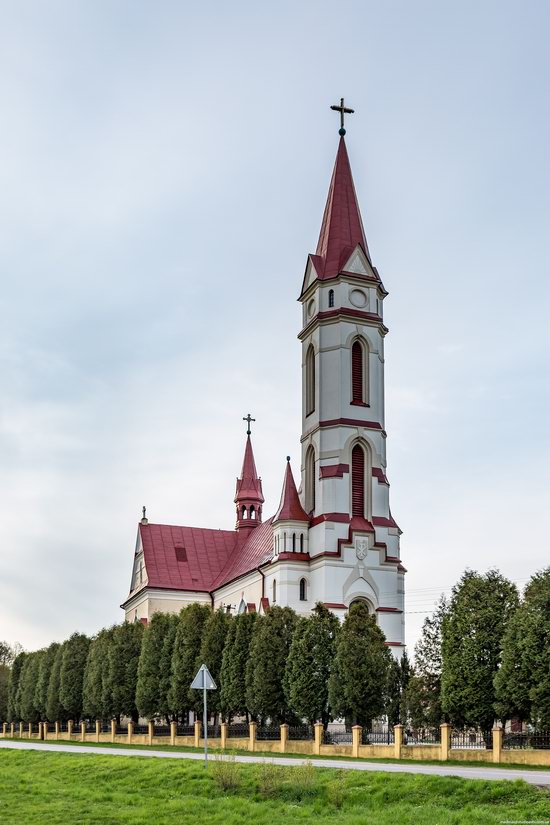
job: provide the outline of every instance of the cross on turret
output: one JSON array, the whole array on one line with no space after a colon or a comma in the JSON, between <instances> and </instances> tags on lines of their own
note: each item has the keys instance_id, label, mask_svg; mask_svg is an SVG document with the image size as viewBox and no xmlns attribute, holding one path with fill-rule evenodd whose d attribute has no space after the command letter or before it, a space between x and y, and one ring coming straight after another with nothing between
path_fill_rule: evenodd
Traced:
<instances>
[{"instance_id":1,"label":"cross on turret","mask_svg":"<svg viewBox=\"0 0 550 825\"><path fill-rule=\"evenodd\" d=\"M251 427L250 429L251 422L255 422L256 420L257 419L251 417L250 413L248 413L246 417L243 417L243 421L245 421L248 423L247 434L247 435L251 435Z\"/></svg>"},{"instance_id":2,"label":"cross on turret","mask_svg":"<svg viewBox=\"0 0 550 825\"><path fill-rule=\"evenodd\" d=\"M340 106L334 105L330 107L332 110L340 112L340 116L341 126L339 133L341 136L345 136L346 131L344 127L344 114L349 114L354 113L354 110L350 108L346 108L344 105L344 98L341 98Z\"/></svg>"}]
</instances>

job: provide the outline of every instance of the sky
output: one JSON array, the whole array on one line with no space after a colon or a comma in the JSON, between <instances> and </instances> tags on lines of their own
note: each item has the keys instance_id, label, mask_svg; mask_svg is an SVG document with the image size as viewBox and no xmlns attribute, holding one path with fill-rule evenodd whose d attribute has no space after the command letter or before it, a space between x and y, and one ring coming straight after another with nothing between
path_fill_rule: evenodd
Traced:
<instances>
[{"instance_id":1,"label":"sky","mask_svg":"<svg viewBox=\"0 0 550 825\"><path fill-rule=\"evenodd\" d=\"M549 387L550 67L550 6L545 0L436 2L352 0L278 3L111 0L0 1L0 525L0 638L34 649L79 630L90 634L124 617L119 606L128 593L137 525L143 504L151 521L232 529L234 485L243 457L246 412L255 416L254 447L269 514L277 508L287 453L300 466L300 307L297 301L307 255L315 249L338 140L338 117L329 108L343 96L353 109L346 139L371 255L385 284L387 453L392 513L402 529L402 558L407 570L407 642L412 646L439 593L449 591L466 566L483 572L494 566L520 586L550 561L547 520L550 488Z\"/></svg>"}]
</instances>

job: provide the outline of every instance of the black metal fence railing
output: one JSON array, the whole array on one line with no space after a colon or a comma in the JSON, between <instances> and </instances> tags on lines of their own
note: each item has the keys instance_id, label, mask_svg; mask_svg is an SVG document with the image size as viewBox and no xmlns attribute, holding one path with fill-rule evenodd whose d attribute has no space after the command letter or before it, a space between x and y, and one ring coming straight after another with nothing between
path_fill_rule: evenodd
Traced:
<instances>
[{"instance_id":1,"label":"black metal fence railing","mask_svg":"<svg viewBox=\"0 0 550 825\"><path fill-rule=\"evenodd\" d=\"M288 731L288 739L292 740L309 741L314 739L314 730L311 726L307 725L299 725L295 726L289 726Z\"/></svg>"},{"instance_id":2,"label":"black metal fence railing","mask_svg":"<svg viewBox=\"0 0 550 825\"><path fill-rule=\"evenodd\" d=\"M440 729L427 730L427 729L420 730L408 730L403 733L403 745L435 745L440 744L441 738Z\"/></svg>"},{"instance_id":3,"label":"black metal fence railing","mask_svg":"<svg viewBox=\"0 0 550 825\"><path fill-rule=\"evenodd\" d=\"M228 725L228 738L245 738L249 737L249 725L245 723L237 723Z\"/></svg>"},{"instance_id":4,"label":"black metal fence railing","mask_svg":"<svg viewBox=\"0 0 550 825\"><path fill-rule=\"evenodd\" d=\"M111 733L111 723L109 722L102 722L100 728L100 732L103 733Z\"/></svg>"},{"instance_id":5,"label":"black metal fence railing","mask_svg":"<svg viewBox=\"0 0 550 825\"><path fill-rule=\"evenodd\" d=\"M194 736L195 730L193 725L177 725L177 736Z\"/></svg>"},{"instance_id":6,"label":"black metal fence railing","mask_svg":"<svg viewBox=\"0 0 550 825\"><path fill-rule=\"evenodd\" d=\"M503 734L503 749L550 749L550 731L535 731L531 732L508 732Z\"/></svg>"},{"instance_id":7,"label":"black metal fence railing","mask_svg":"<svg viewBox=\"0 0 550 825\"><path fill-rule=\"evenodd\" d=\"M209 738L221 738L221 727L218 723L217 725L207 725L207 734ZM204 737L204 728L205 727L201 726L201 737Z\"/></svg>"},{"instance_id":8,"label":"black metal fence railing","mask_svg":"<svg viewBox=\"0 0 550 825\"><path fill-rule=\"evenodd\" d=\"M67 732L68 730L68 724L65 722L63 722L59 724L59 731L62 732Z\"/></svg>"},{"instance_id":9,"label":"black metal fence railing","mask_svg":"<svg viewBox=\"0 0 550 825\"><path fill-rule=\"evenodd\" d=\"M117 736L118 735L126 735L128 734L128 730L127 726L120 725L116 725L115 731Z\"/></svg>"},{"instance_id":10,"label":"black metal fence railing","mask_svg":"<svg viewBox=\"0 0 550 825\"><path fill-rule=\"evenodd\" d=\"M364 745L389 745L394 744L395 740L394 731L392 728L375 731L369 731L365 729L362 730L362 734L361 743Z\"/></svg>"},{"instance_id":11,"label":"black metal fence railing","mask_svg":"<svg viewBox=\"0 0 550 825\"><path fill-rule=\"evenodd\" d=\"M256 734L256 739L260 741L271 741L280 740L280 726L263 726L261 727L257 727Z\"/></svg>"},{"instance_id":12,"label":"black metal fence railing","mask_svg":"<svg viewBox=\"0 0 550 825\"><path fill-rule=\"evenodd\" d=\"M133 727L133 733L137 735L139 735L148 734L149 730L148 725L143 725L135 724Z\"/></svg>"},{"instance_id":13,"label":"black metal fence railing","mask_svg":"<svg viewBox=\"0 0 550 825\"><path fill-rule=\"evenodd\" d=\"M39 723L32 723L31 727L31 731L34 735L34 733L38 734L39 732Z\"/></svg>"},{"instance_id":14,"label":"black metal fence railing","mask_svg":"<svg viewBox=\"0 0 550 825\"><path fill-rule=\"evenodd\" d=\"M169 737L171 734L171 729L169 725L154 725L154 736L163 737Z\"/></svg>"},{"instance_id":15,"label":"black metal fence railing","mask_svg":"<svg viewBox=\"0 0 550 825\"><path fill-rule=\"evenodd\" d=\"M323 740L325 744L338 745L352 745L352 731L347 729L343 726L339 727L340 728L332 727L324 732Z\"/></svg>"},{"instance_id":16,"label":"black metal fence railing","mask_svg":"<svg viewBox=\"0 0 550 825\"><path fill-rule=\"evenodd\" d=\"M452 731L450 741L450 747L453 749L492 749L493 745L493 736L492 731L477 731L468 730L464 731Z\"/></svg>"}]
</instances>

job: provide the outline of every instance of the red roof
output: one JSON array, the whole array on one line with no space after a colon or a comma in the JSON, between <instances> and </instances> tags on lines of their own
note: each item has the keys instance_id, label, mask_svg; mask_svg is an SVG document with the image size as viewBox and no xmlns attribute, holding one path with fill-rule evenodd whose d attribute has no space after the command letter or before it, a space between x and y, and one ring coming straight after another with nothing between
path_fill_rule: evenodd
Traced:
<instances>
[{"instance_id":1,"label":"red roof","mask_svg":"<svg viewBox=\"0 0 550 825\"><path fill-rule=\"evenodd\" d=\"M320 234L315 256L311 256L319 278L326 279L338 275L358 244L370 261L370 257L354 186L352 174L344 137L341 136L324 213Z\"/></svg>"},{"instance_id":2,"label":"red roof","mask_svg":"<svg viewBox=\"0 0 550 825\"><path fill-rule=\"evenodd\" d=\"M264 502L261 480L258 476L256 468L250 436L249 434L247 438L243 463L240 477L237 481L236 489L235 502L237 503L242 500L253 500L262 503Z\"/></svg>"},{"instance_id":3,"label":"red roof","mask_svg":"<svg viewBox=\"0 0 550 825\"><path fill-rule=\"evenodd\" d=\"M301 504L295 484L290 464L290 460L288 457L279 507L273 519L273 523L283 520L291 520L309 522L309 518L305 512Z\"/></svg>"}]
</instances>

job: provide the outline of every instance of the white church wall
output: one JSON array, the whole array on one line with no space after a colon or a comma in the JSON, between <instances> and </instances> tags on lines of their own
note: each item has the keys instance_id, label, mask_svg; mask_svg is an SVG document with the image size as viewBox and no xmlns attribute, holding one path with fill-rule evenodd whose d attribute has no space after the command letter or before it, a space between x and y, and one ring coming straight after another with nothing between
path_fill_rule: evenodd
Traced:
<instances>
[{"instance_id":1,"label":"white church wall","mask_svg":"<svg viewBox=\"0 0 550 825\"><path fill-rule=\"evenodd\" d=\"M238 606L243 598L246 603L253 603L257 611L260 605L260 601L263 595L262 588L262 576L257 570L215 591L214 596L214 610L224 605L230 605L238 610Z\"/></svg>"}]
</instances>

